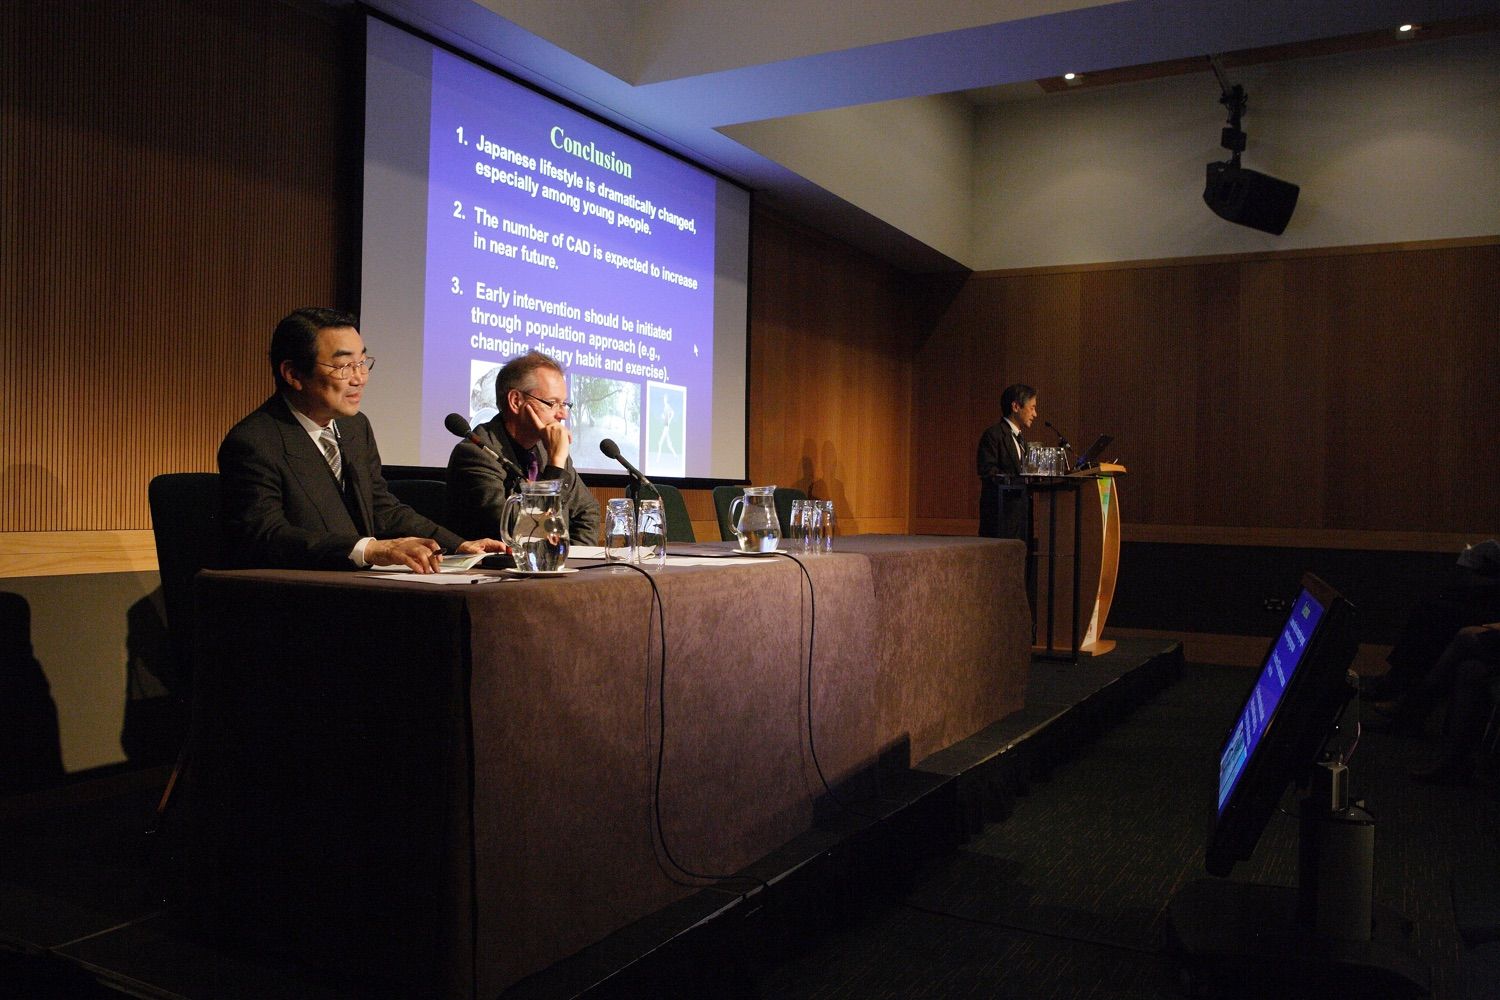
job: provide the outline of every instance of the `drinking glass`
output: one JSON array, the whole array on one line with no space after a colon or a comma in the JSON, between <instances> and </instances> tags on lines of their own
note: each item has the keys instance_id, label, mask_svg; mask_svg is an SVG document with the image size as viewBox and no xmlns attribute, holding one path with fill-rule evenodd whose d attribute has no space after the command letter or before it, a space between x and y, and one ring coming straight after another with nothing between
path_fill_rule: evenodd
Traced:
<instances>
[{"instance_id":1,"label":"drinking glass","mask_svg":"<svg viewBox=\"0 0 1500 1000\"><path fill-rule=\"evenodd\" d=\"M637 558L644 566L660 568L666 565L666 545L664 513L661 499L646 499L639 501L637 519Z\"/></svg>"},{"instance_id":2,"label":"drinking glass","mask_svg":"<svg viewBox=\"0 0 1500 1000\"><path fill-rule=\"evenodd\" d=\"M831 552L833 548L833 542L836 526L834 504L832 499L815 501L818 514L819 530L818 541L814 542L824 552Z\"/></svg>"},{"instance_id":3,"label":"drinking glass","mask_svg":"<svg viewBox=\"0 0 1500 1000\"><path fill-rule=\"evenodd\" d=\"M804 500L794 499L791 503L786 537L789 543L789 550L794 551L800 549L803 536Z\"/></svg>"},{"instance_id":4,"label":"drinking glass","mask_svg":"<svg viewBox=\"0 0 1500 1000\"><path fill-rule=\"evenodd\" d=\"M816 554L819 550L821 512L815 500L810 499L799 501L802 510L801 527L801 533L797 549L804 555Z\"/></svg>"},{"instance_id":5,"label":"drinking glass","mask_svg":"<svg viewBox=\"0 0 1500 1000\"><path fill-rule=\"evenodd\" d=\"M616 498L608 500L605 514L604 545L606 561L612 563L630 563L636 560L636 518L632 502L627 498Z\"/></svg>"}]
</instances>

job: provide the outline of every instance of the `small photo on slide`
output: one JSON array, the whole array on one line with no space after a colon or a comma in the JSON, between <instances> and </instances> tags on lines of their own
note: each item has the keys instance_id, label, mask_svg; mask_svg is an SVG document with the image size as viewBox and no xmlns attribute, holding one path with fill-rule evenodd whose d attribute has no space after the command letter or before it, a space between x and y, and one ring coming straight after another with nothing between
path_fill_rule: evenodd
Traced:
<instances>
[{"instance_id":1,"label":"small photo on slide","mask_svg":"<svg viewBox=\"0 0 1500 1000\"><path fill-rule=\"evenodd\" d=\"M647 410L644 470L650 475L684 477L686 464L685 447L687 414L686 387L649 381L646 385L647 395Z\"/></svg>"},{"instance_id":2,"label":"small photo on slide","mask_svg":"<svg viewBox=\"0 0 1500 1000\"><path fill-rule=\"evenodd\" d=\"M621 455L635 465L640 466L641 388L639 384L596 376L576 374L570 376L570 396L573 408L568 422L574 437L572 448L575 465L584 468L618 471L613 462L603 457L599 446L604 439L613 439L620 448Z\"/></svg>"},{"instance_id":3,"label":"small photo on slide","mask_svg":"<svg viewBox=\"0 0 1500 1000\"><path fill-rule=\"evenodd\" d=\"M494 418L499 412L495 396L495 384L501 364L491 361L470 360L470 393L468 406L470 425L477 426Z\"/></svg>"}]
</instances>

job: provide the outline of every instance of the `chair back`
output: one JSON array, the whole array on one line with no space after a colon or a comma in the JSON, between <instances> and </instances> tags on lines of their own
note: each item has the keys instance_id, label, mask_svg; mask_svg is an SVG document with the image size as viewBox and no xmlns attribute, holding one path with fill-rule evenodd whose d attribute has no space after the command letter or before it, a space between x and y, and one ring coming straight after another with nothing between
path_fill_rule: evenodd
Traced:
<instances>
[{"instance_id":1,"label":"chair back","mask_svg":"<svg viewBox=\"0 0 1500 1000\"><path fill-rule=\"evenodd\" d=\"M778 487L773 497L782 536L787 538L790 528L792 503L797 500L804 500L808 498L805 491L792 487Z\"/></svg>"},{"instance_id":2,"label":"chair back","mask_svg":"<svg viewBox=\"0 0 1500 1000\"><path fill-rule=\"evenodd\" d=\"M182 678L193 677L191 654L195 614L192 585L194 577L200 569L219 567L222 563L222 534L218 473L195 472L157 475L148 484L148 499L172 655Z\"/></svg>"},{"instance_id":3,"label":"chair back","mask_svg":"<svg viewBox=\"0 0 1500 1000\"><path fill-rule=\"evenodd\" d=\"M446 495L447 487L445 481L430 479L389 479L386 484L393 496L433 522L446 527Z\"/></svg>"},{"instance_id":4,"label":"chair back","mask_svg":"<svg viewBox=\"0 0 1500 1000\"><path fill-rule=\"evenodd\" d=\"M733 541L735 537L729 519L729 510L734 498L743 495L742 487L734 485L722 485L714 487L712 494L721 541Z\"/></svg>"},{"instance_id":5,"label":"chair back","mask_svg":"<svg viewBox=\"0 0 1500 1000\"><path fill-rule=\"evenodd\" d=\"M661 498L666 524L666 537L669 542L695 542L696 538L683 496L678 488L668 485L653 483L650 489L654 489Z\"/></svg>"}]
</instances>

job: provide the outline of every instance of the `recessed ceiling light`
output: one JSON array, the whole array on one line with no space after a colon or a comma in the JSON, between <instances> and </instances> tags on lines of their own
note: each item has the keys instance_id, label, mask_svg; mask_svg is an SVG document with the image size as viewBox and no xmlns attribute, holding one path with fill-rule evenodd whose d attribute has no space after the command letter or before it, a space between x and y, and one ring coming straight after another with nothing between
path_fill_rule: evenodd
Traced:
<instances>
[{"instance_id":1,"label":"recessed ceiling light","mask_svg":"<svg viewBox=\"0 0 1500 1000\"><path fill-rule=\"evenodd\" d=\"M1403 24L1398 28L1398 32L1405 34L1414 32L1416 28L1416 25L1408 23L1407 24Z\"/></svg>"},{"instance_id":2,"label":"recessed ceiling light","mask_svg":"<svg viewBox=\"0 0 1500 1000\"><path fill-rule=\"evenodd\" d=\"M1069 72L1064 74L1063 79L1067 81L1073 81L1077 79L1077 74L1073 72Z\"/></svg>"}]
</instances>

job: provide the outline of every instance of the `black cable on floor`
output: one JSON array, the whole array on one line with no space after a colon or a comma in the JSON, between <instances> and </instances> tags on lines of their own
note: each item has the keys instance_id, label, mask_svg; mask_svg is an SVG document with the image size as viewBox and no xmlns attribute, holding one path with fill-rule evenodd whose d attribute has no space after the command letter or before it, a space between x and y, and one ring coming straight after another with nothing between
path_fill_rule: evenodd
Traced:
<instances>
[{"instance_id":1,"label":"black cable on floor","mask_svg":"<svg viewBox=\"0 0 1500 1000\"><path fill-rule=\"evenodd\" d=\"M1148 949L1115 941L1052 932L999 921L987 920L922 906L904 900L900 905L913 911L971 924L1072 943L1091 945L1143 955L1161 957L1163 953L1158 949Z\"/></svg>"}]
</instances>

